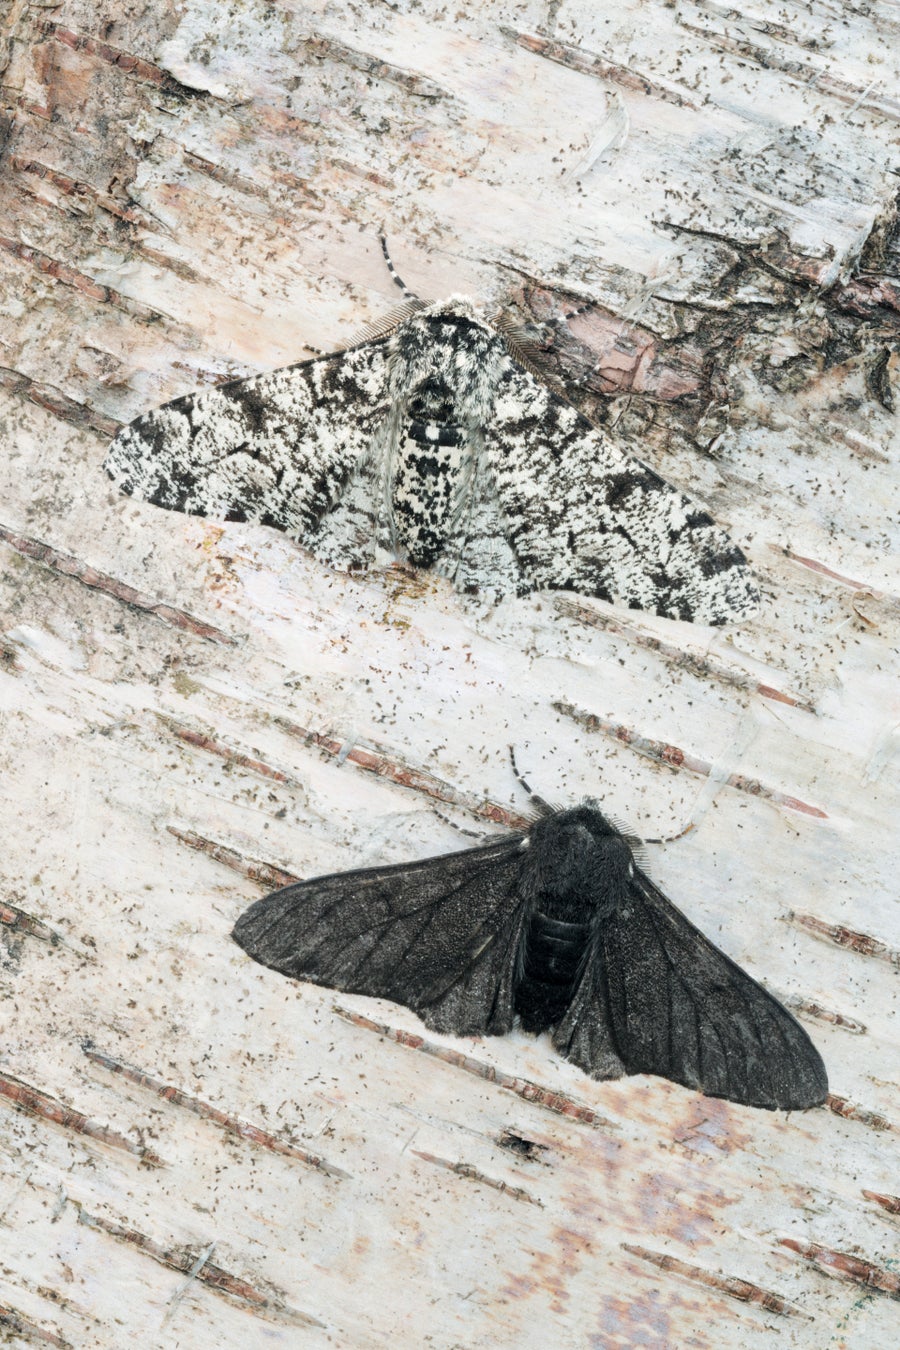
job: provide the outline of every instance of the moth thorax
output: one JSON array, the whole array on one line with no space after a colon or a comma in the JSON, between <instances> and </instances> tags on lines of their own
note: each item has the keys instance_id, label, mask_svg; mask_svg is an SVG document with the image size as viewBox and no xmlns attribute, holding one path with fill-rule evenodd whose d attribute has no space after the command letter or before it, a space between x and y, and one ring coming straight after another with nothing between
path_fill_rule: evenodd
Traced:
<instances>
[{"instance_id":1,"label":"moth thorax","mask_svg":"<svg viewBox=\"0 0 900 1350\"><path fill-rule=\"evenodd\" d=\"M455 420L457 405L445 380L439 376L433 376L420 387L409 401L400 434L399 452L395 463L392 492L396 542L415 566L428 568L437 560L447 544L463 493L463 475L467 461L470 431Z\"/></svg>"},{"instance_id":2,"label":"moth thorax","mask_svg":"<svg viewBox=\"0 0 900 1350\"><path fill-rule=\"evenodd\" d=\"M532 865L535 869L532 883L540 898L540 908L550 917L561 921L578 922L598 913L612 913L623 896L632 864L630 849L624 840L615 835L598 835L585 821L564 816L549 819L538 826L530 853Z\"/></svg>"}]
</instances>

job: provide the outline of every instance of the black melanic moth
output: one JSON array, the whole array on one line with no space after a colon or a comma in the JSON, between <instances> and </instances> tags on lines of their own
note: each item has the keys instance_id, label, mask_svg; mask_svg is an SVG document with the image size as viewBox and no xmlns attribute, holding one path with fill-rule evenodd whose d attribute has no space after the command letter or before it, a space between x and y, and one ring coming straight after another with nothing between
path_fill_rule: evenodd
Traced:
<instances>
[{"instance_id":1,"label":"black melanic moth","mask_svg":"<svg viewBox=\"0 0 900 1350\"><path fill-rule=\"evenodd\" d=\"M342 570L364 569L374 561L376 548L449 577L458 589L495 597L539 590L569 590L677 619L716 625L743 619L757 610L760 594L743 554L703 509L631 456L538 377L536 348L503 318L491 324L471 300L458 296L429 305L404 288L384 249L390 271L408 299L402 308L367 330L362 342L345 350L178 398L123 427L109 448L105 468L123 491L173 511L274 526L298 541L324 563Z\"/></svg>"},{"instance_id":2,"label":"black melanic moth","mask_svg":"<svg viewBox=\"0 0 900 1350\"><path fill-rule=\"evenodd\" d=\"M348 992L380 997L408 1006L433 1030L460 1035L504 1034L518 1021L529 1032L550 1031L558 1051L595 1079L642 1073L658 1075L713 1096L760 1108L800 1109L822 1104L829 1089L824 1064L808 1035L780 1003L721 952L669 902L635 861L635 841L615 828L592 800L559 812L536 800L543 813L528 830L478 847L412 863L332 874L291 885L256 902L238 920L232 936L253 959L288 976Z\"/></svg>"}]
</instances>

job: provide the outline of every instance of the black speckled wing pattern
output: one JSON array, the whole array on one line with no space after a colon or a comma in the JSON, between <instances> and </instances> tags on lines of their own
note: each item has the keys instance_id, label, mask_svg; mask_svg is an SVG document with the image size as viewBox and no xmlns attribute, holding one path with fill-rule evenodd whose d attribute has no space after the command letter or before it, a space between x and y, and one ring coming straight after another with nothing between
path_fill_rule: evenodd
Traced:
<instances>
[{"instance_id":1,"label":"black speckled wing pattern","mask_svg":"<svg viewBox=\"0 0 900 1350\"><path fill-rule=\"evenodd\" d=\"M166 509L230 521L246 521L273 526L315 550L334 553L344 566L365 565L372 557L377 498L369 480L377 473L378 431L387 416L387 342L382 340L183 396L136 419L118 433L107 454L105 468L122 491ZM343 530L329 518L341 510ZM359 501L354 489L365 484Z\"/></svg>"},{"instance_id":2,"label":"black speckled wing pattern","mask_svg":"<svg viewBox=\"0 0 900 1350\"><path fill-rule=\"evenodd\" d=\"M485 427L486 454L508 540L530 588L574 591L683 620L719 624L755 610L759 593L743 554L709 515L650 468L622 452L608 434L592 425L585 417L526 370L514 367L499 387L491 420Z\"/></svg>"},{"instance_id":3,"label":"black speckled wing pattern","mask_svg":"<svg viewBox=\"0 0 900 1350\"><path fill-rule=\"evenodd\" d=\"M123 491L169 509L224 519L258 522L283 530L334 567L349 569L369 566L378 547L449 577L460 590L499 596L538 589L571 590L678 619L713 625L742 619L758 608L759 592L743 554L703 510L637 460L515 360L504 338L482 320L469 300L455 298L402 319L388 335L337 353L176 399L123 428L109 449L105 467Z\"/></svg>"}]
</instances>

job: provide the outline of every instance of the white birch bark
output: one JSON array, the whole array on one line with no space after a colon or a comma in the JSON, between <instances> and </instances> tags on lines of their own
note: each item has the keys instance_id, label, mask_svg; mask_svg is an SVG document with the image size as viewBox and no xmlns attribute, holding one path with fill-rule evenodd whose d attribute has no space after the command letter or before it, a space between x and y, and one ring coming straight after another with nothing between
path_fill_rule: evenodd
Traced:
<instances>
[{"instance_id":1,"label":"white birch bark","mask_svg":"<svg viewBox=\"0 0 900 1350\"><path fill-rule=\"evenodd\" d=\"M885 1347L897 1341L898 918L897 465L899 11L892 5L575 3L216 5L207 0L105 11L79 0L45 8L14 0L6 30L0 195L0 535L3 1035L0 1050L0 1321L10 1345L285 1346ZM115 426L180 393L341 344L396 301L376 240L384 225L403 277L426 297L464 292L537 318L589 301L553 358L577 399L636 453L703 500L746 548L766 593L758 619L715 634L569 597L536 596L487 608L434 577L387 569L355 580L329 572L274 532L171 515L117 496L99 467ZM710 1100L656 1079L590 1082L539 1038L462 1041L427 1033L407 1009L292 983L250 963L228 938L238 913L287 875L409 859L464 845L443 816L486 833L523 810L508 745L541 795L568 803L588 793L650 837L692 832L650 852L650 871L678 906L803 1018L830 1068L830 1106L790 1118Z\"/></svg>"}]
</instances>

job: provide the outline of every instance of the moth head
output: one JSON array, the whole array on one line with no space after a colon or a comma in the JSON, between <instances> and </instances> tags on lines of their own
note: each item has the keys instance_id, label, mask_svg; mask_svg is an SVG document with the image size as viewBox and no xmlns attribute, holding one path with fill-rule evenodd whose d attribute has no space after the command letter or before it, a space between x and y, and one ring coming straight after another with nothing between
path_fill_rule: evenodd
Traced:
<instances>
[{"instance_id":1,"label":"moth head","mask_svg":"<svg viewBox=\"0 0 900 1350\"><path fill-rule=\"evenodd\" d=\"M470 298L463 296L452 296L448 299L428 304L417 297L411 297L402 304L367 324L356 333L352 345L379 340L391 335L410 321L418 319L443 320L452 323L470 324L489 332L493 331L479 307Z\"/></svg>"},{"instance_id":2,"label":"moth head","mask_svg":"<svg viewBox=\"0 0 900 1350\"><path fill-rule=\"evenodd\" d=\"M641 837L633 832L621 818L604 813L599 802L595 799L588 797L583 800L583 807L589 809L595 819L594 827L597 833L617 837L623 840L639 863L646 857L646 851L644 841Z\"/></svg>"},{"instance_id":3,"label":"moth head","mask_svg":"<svg viewBox=\"0 0 900 1350\"><path fill-rule=\"evenodd\" d=\"M489 331L490 326L482 309L471 298L460 295L452 295L444 300L428 305L419 311L420 317L446 321L463 320Z\"/></svg>"}]
</instances>

